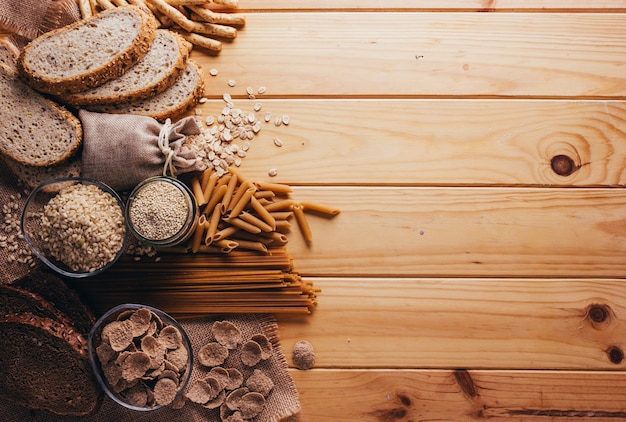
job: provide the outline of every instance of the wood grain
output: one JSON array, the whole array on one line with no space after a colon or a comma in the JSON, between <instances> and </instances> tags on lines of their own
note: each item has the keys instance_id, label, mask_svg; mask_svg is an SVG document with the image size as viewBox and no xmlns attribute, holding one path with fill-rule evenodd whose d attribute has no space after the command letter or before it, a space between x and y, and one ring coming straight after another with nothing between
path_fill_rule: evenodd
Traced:
<instances>
[{"instance_id":1,"label":"wood grain","mask_svg":"<svg viewBox=\"0 0 626 422\"><path fill-rule=\"evenodd\" d=\"M312 244L306 244L295 230L289 238L289 251L294 257L299 271L306 275L400 276L573 277L623 277L626 272L626 263L623 258L626 247L626 221L623 214L626 203L626 191L618 189L459 188L362 187L296 187L293 199L327 203L343 211L331 220L314 216L309 219L314 238Z\"/></svg>"},{"instance_id":2,"label":"wood grain","mask_svg":"<svg viewBox=\"0 0 626 422\"><path fill-rule=\"evenodd\" d=\"M625 370L626 361L612 362L610 353L626 347L625 313L626 285L621 279L487 279L463 278L419 279L389 278L313 278L309 280L322 289L317 310L312 316L295 319L291 316L281 316L280 321L281 343L286 351L291 351L295 342L304 339L312 344L316 352L316 369L364 368L417 369L422 368L563 369Z\"/></svg>"},{"instance_id":3,"label":"wood grain","mask_svg":"<svg viewBox=\"0 0 626 422\"><path fill-rule=\"evenodd\" d=\"M429 370L392 371L332 370L292 371L293 376L299 389L305 393L300 396L303 406L301 422L336 421L474 421L486 420L547 421L585 420L602 421L624 420L626 416L624 406L626 379L622 373L592 372L532 371L491 371L458 369L449 371Z\"/></svg>"},{"instance_id":4,"label":"wood grain","mask_svg":"<svg viewBox=\"0 0 626 422\"><path fill-rule=\"evenodd\" d=\"M622 98L626 93L626 77L621 66L626 59L626 14L435 13L377 13L371 12L311 13L260 13L247 15L247 25L239 31L235 49L227 45L217 57L191 53L205 67L216 67L220 73L207 88L208 95L221 95L228 79L235 79L239 87L268 85L268 96L289 97L460 97L537 97Z\"/></svg>"},{"instance_id":5,"label":"wood grain","mask_svg":"<svg viewBox=\"0 0 626 422\"><path fill-rule=\"evenodd\" d=\"M459 100L451 101L429 100L271 100L260 96L254 101L235 99L235 106L252 113L255 102L263 107L257 114L259 120L268 111L272 117L255 139L240 169L251 180L266 180L269 168L277 167L281 181L296 185L364 185L463 186L475 185L506 186L623 186L626 181L626 105L621 101L577 101L543 100L506 101L496 100ZM553 159L560 156L568 157L573 165L571 174L559 174L552 169ZM225 104L220 100L211 100L200 108L203 116L219 116ZM290 115L290 125L275 127L273 119L284 114ZM282 141L283 147L277 148L273 141L276 137ZM245 92L245 87L223 92Z\"/></svg>"},{"instance_id":6,"label":"wood grain","mask_svg":"<svg viewBox=\"0 0 626 422\"><path fill-rule=\"evenodd\" d=\"M534 11L541 12L552 11L573 12L588 11L611 12L622 12L626 10L626 3L622 0L501 0L398 0L385 1L377 0L362 0L357 2L349 0L318 0L306 2L296 2L289 0L268 0L261 2L253 0L240 0L238 10L243 11L316 10L376 10L381 12L401 10L452 11L496 12L501 11Z\"/></svg>"}]
</instances>

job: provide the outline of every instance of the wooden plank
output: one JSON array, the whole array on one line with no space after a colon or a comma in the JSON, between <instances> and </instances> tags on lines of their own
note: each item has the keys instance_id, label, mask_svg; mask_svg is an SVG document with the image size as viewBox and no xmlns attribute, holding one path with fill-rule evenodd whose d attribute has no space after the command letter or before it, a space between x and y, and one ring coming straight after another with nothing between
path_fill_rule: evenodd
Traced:
<instances>
[{"instance_id":1,"label":"wooden plank","mask_svg":"<svg viewBox=\"0 0 626 422\"><path fill-rule=\"evenodd\" d=\"M624 216L626 189L457 188L297 187L292 196L295 201L307 200L329 204L343 211L332 220L310 215L309 221L314 239L308 246L296 230L289 238L289 250L296 260L298 268L305 275L455 276L588 277L624 277L626 273L626 233Z\"/></svg>"},{"instance_id":2,"label":"wooden plank","mask_svg":"<svg viewBox=\"0 0 626 422\"><path fill-rule=\"evenodd\" d=\"M238 10L247 11L314 10L376 10L382 12L393 10L452 11L476 11L480 12L509 11L562 11L566 12L573 11L591 11L614 12L626 10L626 0L596 0L592 1L584 0L448 0L444 1L436 0L363 0L356 2L352 0L319 0L303 2L294 2L290 0L268 0L260 2L253 0L240 0Z\"/></svg>"},{"instance_id":3,"label":"wooden plank","mask_svg":"<svg viewBox=\"0 0 626 422\"><path fill-rule=\"evenodd\" d=\"M207 95L221 95L228 79L235 79L240 87L268 85L268 96L289 97L367 96L380 97L400 96L549 97L620 98L626 94L626 77L621 66L626 59L626 14L442 13L392 13L352 12L348 13L260 13L247 15L247 23L231 46L227 44L218 56L192 54L205 68L216 67L221 73L208 86Z\"/></svg>"},{"instance_id":4,"label":"wooden plank","mask_svg":"<svg viewBox=\"0 0 626 422\"><path fill-rule=\"evenodd\" d=\"M613 421L626 419L625 400L626 378L623 373L540 371L492 371L470 370L443 371L423 370L410 371L313 370L309 371L293 371L292 374L299 389L303 410L299 422L348 421L467 421L490 420L557 421L574 420Z\"/></svg>"},{"instance_id":5,"label":"wooden plank","mask_svg":"<svg viewBox=\"0 0 626 422\"><path fill-rule=\"evenodd\" d=\"M310 316L298 318L288 315L279 316L281 343L286 351L291 351L295 342L305 339L315 347L317 368L398 368L407 369L432 368L545 369L585 369L626 370L626 361L617 359L626 344L626 284L624 280L574 279L504 279L324 278L310 278L314 285L322 290L316 311Z\"/></svg>"},{"instance_id":6,"label":"wooden plank","mask_svg":"<svg viewBox=\"0 0 626 422\"><path fill-rule=\"evenodd\" d=\"M280 180L290 184L325 185L350 184L401 184L438 186L501 185L623 186L626 182L626 102L535 100L518 101L490 100L335 100L331 102L312 100L269 100L260 98L254 101L235 100L235 106L252 113L254 103L260 103L263 107L256 115L260 121L266 111L271 113L271 119L253 141L240 170L252 180L266 179L270 167L278 168ZM203 116L219 116L224 105L222 100L213 100L200 107ZM571 160L572 172L568 174L567 168L554 172L552 164L566 157ZM274 126L273 119L287 113L290 118L290 126ZM278 149L273 142L276 137L282 141L283 147ZM235 140L240 147L243 141Z\"/></svg>"}]
</instances>

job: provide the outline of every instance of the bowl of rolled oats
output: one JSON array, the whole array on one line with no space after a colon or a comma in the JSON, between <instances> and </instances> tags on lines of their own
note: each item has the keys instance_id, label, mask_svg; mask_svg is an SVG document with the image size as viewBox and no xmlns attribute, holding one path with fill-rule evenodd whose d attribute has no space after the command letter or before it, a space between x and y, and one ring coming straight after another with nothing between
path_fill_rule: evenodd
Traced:
<instances>
[{"instance_id":1,"label":"bowl of rolled oats","mask_svg":"<svg viewBox=\"0 0 626 422\"><path fill-rule=\"evenodd\" d=\"M20 221L22 236L36 256L49 267L62 275L75 278L87 277L103 272L114 264L124 252L129 238L124 215L124 204L118 194L107 185L97 180L77 177L66 177L43 182L31 191L25 202Z\"/></svg>"},{"instance_id":2,"label":"bowl of rolled oats","mask_svg":"<svg viewBox=\"0 0 626 422\"><path fill-rule=\"evenodd\" d=\"M180 399L190 379L193 366L193 356L191 343L185 331L177 321L165 312L150 306L139 304L122 304L110 310L100 317L91 330L88 337L88 347L89 359L97 379L107 395L117 403L127 408L142 411L150 411L166 406L174 406L176 401Z\"/></svg>"}]
</instances>

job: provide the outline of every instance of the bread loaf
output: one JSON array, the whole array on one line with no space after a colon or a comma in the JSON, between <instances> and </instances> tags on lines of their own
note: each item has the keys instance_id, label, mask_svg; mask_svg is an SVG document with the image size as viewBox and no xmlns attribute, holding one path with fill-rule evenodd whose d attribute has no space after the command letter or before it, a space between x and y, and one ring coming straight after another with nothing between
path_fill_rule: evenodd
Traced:
<instances>
[{"instance_id":1,"label":"bread loaf","mask_svg":"<svg viewBox=\"0 0 626 422\"><path fill-rule=\"evenodd\" d=\"M70 158L78 149L82 142L82 127L79 120L67 110L33 90L21 80L15 72L4 65L0 65L0 108L3 122L0 126L0 154L7 156L19 163L35 167L48 166L60 163Z\"/></svg>"},{"instance_id":2,"label":"bread loaf","mask_svg":"<svg viewBox=\"0 0 626 422\"><path fill-rule=\"evenodd\" d=\"M190 59L185 70L182 74L172 86L163 92L154 96L134 102L103 105L89 106L85 108L91 111L114 114L131 114L148 116L158 120L163 120L180 115L188 111L197 104L199 100L204 94L204 83L201 70L195 62Z\"/></svg>"},{"instance_id":3,"label":"bread loaf","mask_svg":"<svg viewBox=\"0 0 626 422\"><path fill-rule=\"evenodd\" d=\"M87 358L86 339L62 324L51 319L37 316L27 313L22 313L0 317L0 390L0 396L23 406L34 409L42 409L60 415L82 416L92 414L99 408L103 395L101 388L97 383Z\"/></svg>"},{"instance_id":4,"label":"bread loaf","mask_svg":"<svg viewBox=\"0 0 626 422\"><path fill-rule=\"evenodd\" d=\"M62 101L78 106L89 104L106 104L137 101L157 94L172 86L186 67L188 58L191 48L190 44L179 35L169 30L159 29L157 34L147 54L126 73L99 86L85 91L67 95L61 97Z\"/></svg>"},{"instance_id":5,"label":"bread loaf","mask_svg":"<svg viewBox=\"0 0 626 422\"><path fill-rule=\"evenodd\" d=\"M46 33L32 40L23 50L18 60L18 69L31 86L40 91L56 95L79 92L100 85L109 80L120 76L139 61L148 51L155 36L158 22L150 11L140 6L125 6L108 10L97 14L92 17Z\"/></svg>"}]
</instances>

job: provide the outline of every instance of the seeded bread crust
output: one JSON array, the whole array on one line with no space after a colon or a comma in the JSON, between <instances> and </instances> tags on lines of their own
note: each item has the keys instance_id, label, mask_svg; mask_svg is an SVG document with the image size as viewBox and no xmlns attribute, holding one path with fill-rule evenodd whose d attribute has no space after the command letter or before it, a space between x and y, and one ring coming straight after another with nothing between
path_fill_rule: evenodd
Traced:
<instances>
[{"instance_id":1,"label":"seeded bread crust","mask_svg":"<svg viewBox=\"0 0 626 422\"><path fill-rule=\"evenodd\" d=\"M95 413L101 404L103 393L96 381L87 357L86 342L83 336L52 320L26 313L17 315L11 315L0 318L0 342L3 346L0 350L0 396L28 408L45 410L60 415L86 416Z\"/></svg>"},{"instance_id":2,"label":"seeded bread crust","mask_svg":"<svg viewBox=\"0 0 626 422\"><path fill-rule=\"evenodd\" d=\"M0 126L0 154L8 157L19 163L35 167L55 165L65 161L75 154L81 145L83 135L82 126L79 119L64 108L33 90L18 77L17 73L6 66L0 64L0 108L3 122Z\"/></svg>"},{"instance_id":3,"label":"seeded bread crust","mask_svg":"<svg viewBox=\"0 0 626 422\"><path fill-rule=\"evenodd\" d=\"M163 92L152 97L135 102L93 106L84 107L90 111L115 114L130 114L147 116L162 121L167 119L176 117L188 111L195 106L203 95L205 86L201 68L190 58L184 71L174 84Z\"/></svg>"},{"instance_id":4,"label":"seeded bread crust","mask_svg":"<svg viewBox=\"0 0 626 422\"><path fill-rule=\"evenodd\" d=\"M125 6L103 11L90 18L81 20L67 26L46 33L32 40L22 51L17 64L19 72L32 87L42 92L60 96L65 94L78 92L101 85L107 81L121 76L133 66L148 52L156 34L158 22L150 11L140 6Z\"/></svg>"},{"instance_id":5,"label":"seeded bread crust","mask_svg":"<svg viewBox=\"0 0 626 422\"><path fill-rule=\"evenodd\" d=\"M163 29L159 29L149 52L135 65L124 74L97 87L85 91L60 97L63 102L77 106L93 104L108 104L138 101L159 94L174 84L186 67L188 58L191 50L191 45L181 36L175 32Z\"/></svg>"}]
</instances>

